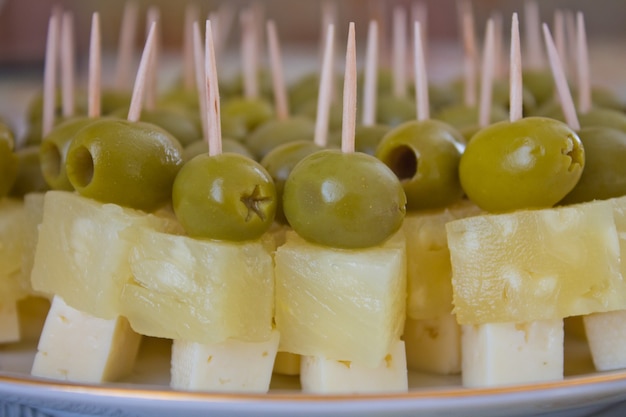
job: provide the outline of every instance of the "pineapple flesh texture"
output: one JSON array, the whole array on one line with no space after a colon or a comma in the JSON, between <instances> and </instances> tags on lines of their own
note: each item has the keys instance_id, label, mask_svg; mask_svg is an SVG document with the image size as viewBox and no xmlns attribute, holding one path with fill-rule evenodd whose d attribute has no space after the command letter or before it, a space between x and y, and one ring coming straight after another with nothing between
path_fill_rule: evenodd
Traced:
<instances>
[{"instance_id":1,"label":"pineapple flesh texture","mask_svg":"<svg viewBox=\"0 0 626 417\"><path fill-rule=\"evenodd\" d=\"M124 286L121 298L122 314L126 316L135 330L144 335L208 344L218 343L230 338L250 342L265 342L271 337L274 300L274 276L270 242L263 238L255 241L241 242L229 242L197 239L153 231L145 229L138 233L136 245L131 250L129 260L133 278Z\"/></svg>"},{"instance_id":2,"label":"pineapple flesh texture","mask_svg":"<svg viewBox=\"0 0 626 417\"><path fill-rule=\"evenodd\" d=\"M476 216L451 222L446 225L451 256L454 311L460 324L475 324L509 322L515 323L554 319L626 308L626 285L620 272L619 245L612 207L609 202L592 202L578 205L551 209L519 211L505 214Z\"/></svg>"},{"instance_id":3,"label":"pineapple flesh texture","mask_svg":"<svg viewBox=\"0 0 626 417\"><path fill-rule=\"evenodd\" d=\"M285 244L278 248L275 255L276 291L276 326L281 334L280 351L344 361L370 367L377 367L389 351L392 345L402 334L406 311L406 247L403 233L398 233L380 246L359 250L346 250L320 246L306 242L294 232L288 232Z\"/></svg>"},{"instance_id":4,"label":"pineapple flesh texture","mask_svg":"<svg viewBox=\"0 0 626 417\"><path fill-rule=\"evenodd\" d=\"M17 307L17 302L29 294L21 285L22 266L21 261L24 243L23 235L24 221L24 206L21 201L7 198L0 200L0 343L7 343L19 341L20 337L19 317Z\"/></svg>"},{"instance_id":5,"label":"pineapple flesh texture","mask_svg":"<svg viewBox=\"0 0 626 417\"><path fill-rule=\"evenodd\" d=\"M20 283L23 289L31 293L35 293L32 288L31 279L31 275L33 267L36 248L38 239L39 227L43 219L43 210L45 193L31 193L24 196L24 227L23 234L24 248L22 258L22 273L20 277Z\"/></svg>"},{"instance_id":6,"label":"pineapple flesh texture","mask_svg":"<svg viewBox=\"0 0 626 417\"><path fill-rule=\"evenodd\" d=\"M45 194L43 218L40 227L31 279L33 289L51 295L60 295L66 303L76 309L104 319L115 319L120 312L120 296L123 285L132 277L128 260L128 254L136 238L138 231L142 229L168 230L175 227L171 219L157 216L112 204L101 203L69 192L50 191Z\"/></svg>"},{"instance_id":7,"label":"pineapple flesh texture","mask_svg":"<svg viewBox=\"0 0 626 417\"><path fill-rule=\"evenodd\" d=\"M422 211L407 214L404 220L402 228L406 236L407 258L407 286L408 290L407 309L407 317L414 320L422 319L431 320L450 314L453 308L452 301L452 272L445 225L454 220L480 214L481 210L471 202L463 202L442 210Z\"/></svg>"},{"instance_id":8,"label":"pineapple flesh texture","mask_svg":"<svg viewBox=\"0 0 626 417\"><path fill-rule=\"evenodd\" d=\"M623 347L626 343L626 310L612 311L583 316L584 327L595 368L600 371L612 370L626 368L626 351ZM626 196L609 200L614 210L614 216L620 242L621 266L622 277L626 277Z\"/></svg>"}]
</instances>

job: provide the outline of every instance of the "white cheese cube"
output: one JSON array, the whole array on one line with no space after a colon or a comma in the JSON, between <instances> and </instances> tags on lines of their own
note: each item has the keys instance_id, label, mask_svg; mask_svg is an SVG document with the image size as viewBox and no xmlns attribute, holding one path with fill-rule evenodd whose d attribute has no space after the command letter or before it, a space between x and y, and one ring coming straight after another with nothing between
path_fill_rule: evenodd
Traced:
<instances>
[{"instance_id":1,"label":"white cheese cube","mask_svg":"<svg viewBox=\"0 0 626 417\"><path fill-rule=\"evenodd\" d=\"M455 374L461 372L461 331L454 315L449 313L436 319L426 320L414 320L407 317L403 338L405 343L408 368L415 371L422 371L440 374Z\"/></svg>"},{"instance_id":2,"label":"white cheese cube","mask_svg":"<svg viewBox=\"0 0 626 417\"><path fill-rule=\"evenodd\" d=\"M462 326L462 380L465 387L497 386L559 380L563 379L563 347L564 335L562 318L524 323L494 323Z\"/></svg>"},{"instance_id":3,"label":"white cheese cube","mask_svg":"<svg viewBox=\"0 0 626 417\"><path fill-rule=\"evenodd\" d=\"M268 391L279 341L279 333L275 330L271 332L270 340L263 342L248 342L230 339L225 341L213 344L202 344L181 340L174 340L172 347L171 368L171 388L179 390L263 393Z\"/></svg>"},{"instance_id":4,"label":"white cheese cube","mask_svg":"<svg viewBox=\"0 0 626 417\"><path fill-rule=\"evenodd\" d=\"M31 373L35 376L76 382L97 383L116 380L128 374L132 369L142 337L133 331L125 318L118 316L113 319L101 319L68 306L60 296L54 296L39 342L38 349Z\"/></svg>"},{"instance_id":5,"label":"white cheese cube","mask_svg":"<svg viewBox=\"0 0 626 417\"><path fill-rule=\"evenodd\" d=\"M408 392L408 382L404 342L399 340L393 343L390 351L377 367L372 368L347 361L339 361L316 356L303 356L301 360L301 383L303 392L325 394L375 393L398 392Z\"/></svg>"},{"instance_id":6,"label":"white cheese cube","mask_svg":"<svg viewBox=\"0 0 626 417\"><path fill-rule=\"evenodd\" d=\"M598 371L605 371L626 368L626 310L588 315L583 317L585 330L594 365Z\"/></svg>"}]
</instances>

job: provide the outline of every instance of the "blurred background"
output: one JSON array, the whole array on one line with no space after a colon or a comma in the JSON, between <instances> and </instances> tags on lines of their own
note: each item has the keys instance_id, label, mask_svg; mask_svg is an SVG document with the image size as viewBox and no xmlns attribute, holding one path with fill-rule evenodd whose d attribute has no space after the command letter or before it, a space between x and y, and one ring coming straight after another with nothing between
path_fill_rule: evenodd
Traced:
<instances>
[{"instance_id":1,"label":"blurred background","mask_svg":"<svg viewBox=\"0 0 626 417\"><path fill-rule=\"evenodd\" d=\"M4 0L0 9L0 65L9 66L37 64L42 62L48 16L55 5L75 13L78 54L85 52L87 46L91 12L98 10L102 15L103 49L112 50L116 48L121 18L125 0ZM590 41L595 43L616 39L623 40L626 36L626 2L622 0L538 0L542 20L551 23L554 10L559 8L584 12ZM265 16L273 18L277 23L282 42L300 45L315 44L319 38L321 0L251 0L262 5ZM343 33L341 25L354 20L357 24L357 36L365 38L365 22L372 16L385 16L389 20L390 10L396 5L411 6L416 1L374 0L337 0L339 34ZM151 5L157 5L161 12L164 50L180 50L182 44L184 11L187 0L136 0L142 14ZM422 0L428 11L428 35L431 42L450 41L454 42L458 37L455 0ZM509 16L514 11L523 12L523 0L473 0L473 5L477 22L476 30L480 37L483 22L494 10L500 10L503 16ZM239 8L251 3L251 1L229 0L223 2L195 0L203 15L207 15L223 3ZM229 45L237 45L237 31L235 26L229 35ZM140 46L143 39L138 36L137 42Z\"/></svg>"}]
</instances>

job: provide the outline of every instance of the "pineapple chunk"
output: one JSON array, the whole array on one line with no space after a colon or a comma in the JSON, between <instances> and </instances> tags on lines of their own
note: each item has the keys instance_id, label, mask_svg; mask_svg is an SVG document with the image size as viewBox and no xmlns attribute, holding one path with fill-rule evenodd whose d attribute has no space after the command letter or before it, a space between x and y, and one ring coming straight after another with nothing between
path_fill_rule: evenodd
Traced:
<instances>
[{"instance_id":1,"label":"pineapple chunk","mask_svg":"<svg viewBox=\"0 0 626 417\"><path fill-rule=\"evenodd\" d=\"M121 297L121 310L136 331L144 335L209 344L214 344L230 338L242 341L257 342L267 341L271 337L274 293L274 281L273 262L269 248L271 244L262 239L240 243L197 239L144 229L138 232L136 243L130 252L129 263L133 278L125 284Z\"/></svg>"},{"instance_id":2,"label":"pineapple chunk","mask_svg":"<svg viewBox=\"0 0 626 417\"><path fill-rule=\"evenodd\" d=\"M449 315L452 311L452 273L446 233L446 223L458 219L480 214L481 210L473 204L468 202L463 202L457 205L442 210L422 211L407 214L404 220L402 228L406 236L407 256L407 286L408 290L407 309L407 317L414 319L423 319L430 320Z\"/></svg>"},{"instance_id":3,"label":"pineapple chunk","mask_svg":"<svg viewBox=\"0 0 626 417\"><path fill-rule=\"evenodd\" d=\"M583 316L584 327L595 368L600 371L626 368L626 351L622 348L626 342L626 309L609 312L604 312ZM620 244L621 268L622 276L626 278L626 196L609 200L612 206Z\"/></svg>"},{"instance_id":4,"label":"pineapple chunk","mask_svg":"<svg viewBox=\"0 0 626 417\"><path fill-rule=\"evenodd\" d=\"M125 376L131 372L140 344L141 336L132 331L126 319L120 316L107 320L95 317L68 306L60 296L54 296L39 342L31 373L35 376L77 382L98 383L116 380Z\"/></svg>"},{"instance_id":5,"label":"pineapple chunk","mask_svg":"<svg viewBox=\"0 0 626 417\"><path fill-rule=\"evenodd\" d=\"M346 250L320 246L306 242L294 232L288 232L285 244L278 248L275 255L276 291L276 326L281 334L281 344L279 350L309 356L317 356L335 360L350 361L362 366L377 367L403 332L406 306L406 252L404 235L399 232L381 246L359 250Z\"/></svg>"},{"instance_id":6,"label":"pineapple chunk","mask_svg":"<svg viewBox=\"0 0 626 417\"><path fill-rule=\"evenodd\" d=\"M407 318L403 337L405 343L408 368L417 371L424 371L439 374L455 374L461 372L461 330L453 314L449 313L438 318L428 320L424 319L416 320Z\"/></svg>"},{"instance_id":7,"label":"pineapple chunk","mask_svg":"<svg viewBox=\"0 0 626 417\"><path fill-rule=\"evenodd\" d=\"M193 342L180 340L174 340L172 347L171 372L171 387L179 390L262 393L266 393L269 389L274 361L277 351L279 340L279 333L274 330L268 340L263 342L247 342L230 339L214 344L205 345Z\"/></svg>"},{"instance_id":8,"label":"pineapple chunk","mask_svg":"<svg viewBox=\"0 0 626 417\"><path fill-rule=\"evenodd\" d=\"M20 201L7 198L0 200L0 300L4 303L13 303L27 296L28 292L22 288L20 282L22 267L21 259L23 254L24 204Z\"/></svg>"},{"instance_id":9,"label":"pineapple chunk","mask_svg":"<svg viewBox=\"0 0 626 417\"><path fill-rule=\"evenodd\" d=\"M497 386L559 380L563 379L563 347L564 335L562 318L524 323L499 323L462 326L462 382L465 387Z\"/></svg>"},{"instance_id":10,"label":"pineapple chunk","mask_svg":"<svg viewBox=\"0 0 626 417\"><path fill-rule=\"evenodd\" d=\"M454 311L460 324L473 324L546 320L626 308L626 285L620 272L619 245L611 204L607 202L594 202L579 205L552 209L520 211L506 214L476 216L447 223L447 230L453 274Z\"/></svg>"},{"instance_id":11,"label":"pineapple chunk","mask_svg":"<svg viewBox=\"0 0 626 417\"><path fill-rule=\"evenodd\" d=\"M375 368L367 367L346 361L339 361L313 356L303 356L301 367L301 383L303 392L323 394L343 394L361 393L408 392L408 382L404 343L396 340L392 345L390 351Z\"/></svg>"},{"instance_id":12,"label":"pineapple chunk","mask_svg":"<svg viewBox=\"0 0 626 417\"><path fill-rule=\"evenodd\" d=\"M168 230L174 226L171 220L112 204L105 204L68 192L50 191L45 194L43 220L40 227L31 279L33 290L61 296L67 304L76 309L104 319L114 319L120 313L119 299L123 285L131 276L128 254L139 230L144 228L160 230Z\"/></svg>"},{"instance_id":13,"label":"pineapple chunk","mask_svg":"<svg viewBox=\"0 0 626 417\"><path fill-rule=\"evenodd\" d=\"M23 239L24 245L22 257L22 272L20 278L20 284L28 293L34 293L31 282L31 275L33 267L36 248L38 239L39 227L43 219L43 210L45 193L31 193L24 196L24 222Z\"/></svg>"}]
</instances>

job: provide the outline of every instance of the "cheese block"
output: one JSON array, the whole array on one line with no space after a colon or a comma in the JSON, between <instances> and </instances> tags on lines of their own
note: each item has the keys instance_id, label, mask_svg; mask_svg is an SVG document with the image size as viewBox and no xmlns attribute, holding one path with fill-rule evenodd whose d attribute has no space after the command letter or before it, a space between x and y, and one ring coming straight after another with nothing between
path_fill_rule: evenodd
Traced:
<instances>
[{"instance_id":1,"label":"cheese block","mask_svg":"<svg viewBox=\"0 0 626 417\"><path fill-rule=\"evenodd\" d=\"M7 302L0 302L0 343L8 343L20 341L21 332L20 331L20 324L17 305L17 301L9 301Z\"/></svg>"},{"instance_id":2,"label":"cheese block","mask_svg":"<svg viewBox=\"0 0 626 417\"><path fill-rule=\"evenodd\" d=\"M505 214L476 216L451 222L446 227L451 257L454 311L460 324L475 324L509 322L516 323L560 318L626 308L626 285L620 272L620 249L611 203L604 201L550 209L519 211Z\"/></svg>"},{"instance_id":3,"label":"cheese block","mask_svg":"<svg viewBox=\"0 0 626 417\"><path fill-rule=\"evenodd\" d=\"M132 276L124 286L121 298L121 310L136 331L145 335L206 344L214 344L230 339L252 342L265 342L271 338L274 301L274 276L271 246L264 238L254 241L232 242L197 239L144 229L137 233L135 243L128 256L129 270Z\"/></svg>"},{"instance_id":4,"label":"cheese block","mask_svg":"<svg viewBox=\"0 0 626 417\"><path fill-rule=\"evenodd\" d=\"M31 373L35 376L75 382L98 383L117 380L129 374L132 370L142 337L132 330L126 319L120 316L110 319L99 318L72 308L59 296L54 296L40 338Z\"/></svg>"},{"instance_id":5,"label":"cheese block","mask_svg":"<svg viewBox=\"0 0 626 417\"><path fill-rule=\"evenodd\" d=\"M24 213L23 242L22 265L20 279L20 284L23 289L29 293L36 293L32 288L31 277L39 231L39 226L43 219L43 210L45 193L30 193L24 196Z\"/></svg>"},{"instance_id":6,"label":"cheese block","mask_svg":"<svg viewBox=\"0 0 626 417\"><path fill-rule=\"evenodd\" d=\"M276 293L275 327L282 333L279 350L304 355L351 362L368 367L377 367L403 332L406 301L406 257L404 236L400 232L380 246L359 250L349 250L326 247L306 242L294 232L288 232L285 244L278 248L275 255Z\"/></svg>"},{"instance_id":7,"label":"cheese block","mask_svg":"<svg viewBox=\"0 0 626 417\"><path fill-rule=\"evenodd\" d=\"M28 296L28 291L21 286L22 260L24 244L24 205L22 201L8 198L0 199L0 301L4 303L12 303Z\"/></svg>"},{"instance_id":8,"label":"cheese block","mask_svg":"<svg viewBox=\"0 0 626 417\"><path fill-rule=\"evenodd\" d=\"M410 370L421 371L439 374L456 374L461 372L461 330L452 312L438 318L428 320L424 319L416 320L407 317L403 338L406 346L407 365Z\"/></svg>"},{"instance_id":9,"label":"cheese block","mask_svg":"<svg viewBox=\"0 0 626 417\"><path fill-rule=\"evenodd\" d=\"M562 318L524 323L500 323L469 325L462 325L462 385L468 387L499 386L559 380L563 379L563 349L564 335Z\"/></svg>"},{"instance_id":10,"label":"cheese block","mask_svg":"<svg viewBox=\"0 0 626 417\"><path fill-rule=\"evenodd\" d=\"M231 339L213 344L203 344L181 340L174 340L172 347L171 370L171 387L180 390L226 392L266 393L269 389L275 357L277 352L279 340L279 333L274 330L267 341L261 342L248 342Z\"/></svg>"},{"instance_id":11,"label":"cheese block","mask_svg":"<svg viewBox=\"0 0 626 417\"><path fill-rule=\"evenodd\" d=\"M408 392L408 382L404 341L395 340L389 351L376 367L363 366L349 361L339 361L317 356L303 356L301 366L301 379L302 391L306 393L327 394L385 393L402 392Z\"/></svg>"},{"instance_id":12,"label":"cheese block","mask_svg":"<svg viewBox=\"0 0 626 417\"><path fill-rule=\"evenodd\" d=\"M171 230L176 227L170 218L157 216L112 204L101 203L69 192L57 191L50 191L45 194L43 218L40 226L31 278L33 289L49 295L59 295L69 305L76 309L104 319L115 319L120 313L120 296L123 284L132 278L127 254L134 243L138 231L144 228L156 230Z\"/></svg>"}]
</instances>

